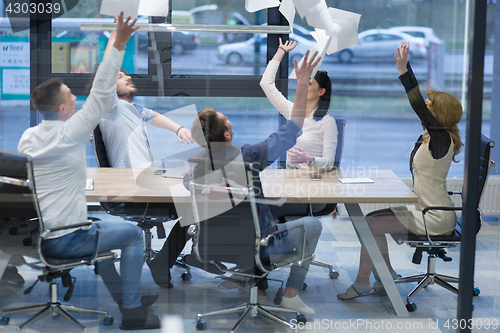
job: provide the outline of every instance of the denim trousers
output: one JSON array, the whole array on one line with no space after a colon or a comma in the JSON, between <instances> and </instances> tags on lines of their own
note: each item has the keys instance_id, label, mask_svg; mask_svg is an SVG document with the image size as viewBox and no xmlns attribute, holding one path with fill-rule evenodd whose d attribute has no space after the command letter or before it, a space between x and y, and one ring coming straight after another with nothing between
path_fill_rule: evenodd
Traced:
<instances>
[{"instance_id":1,"label":"denim trousers","mask_svg":"<svg viewBox=\"0 0 500 333\"><path fill-rule=\"evenodd\" d=\"M104 260L98 263L98 273L102 278L113 299L117 301L123 300L123 308L135 308L141 306L140 280L142 271L144 251L144 238L142 230L134 224L127 222L108 222L100 221L95 223L87 230L81 229L60 237L48 240L44 242L44 249L46 257L61 258L70 258L90 256L95 254L95 249L97 233L97 223L101 229L100 242L98 252L104 252L121 249L120 269L121 277L117 272L113 260Z\"/></svg>"},{"instance_id":2,"label":"denim trousers","mask_svg":"<svg viewBox=\"0 0 500 333\"><path fill-rule=\"evenodd\" d=\"M307 257L314 253L321 233L322 227L320 220L312 216L308 216L290 222L277 224L278 230L283 230L288 229L288 231L281 236L275 236L272 244L268 245L261 253L261 259L266 262L276 263L282 261L281 259L285 258L290 254L301 254L302 250L304 237L306 239L304 251L304 256ZM300 266L296 264L291 266L289 276L287 280L286 286L291 288L302 289L310 264L311 260L305 260ZM303 229L299 228L290 230L290 228L302 224L305 228L305 237L303 234Z\"/></svg>"}]
</instances>

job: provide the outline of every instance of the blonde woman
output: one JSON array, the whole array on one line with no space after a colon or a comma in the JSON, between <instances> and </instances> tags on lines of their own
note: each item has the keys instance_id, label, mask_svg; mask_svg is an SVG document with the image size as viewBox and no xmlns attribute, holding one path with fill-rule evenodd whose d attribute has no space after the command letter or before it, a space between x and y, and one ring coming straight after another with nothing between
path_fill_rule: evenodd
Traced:
<instances>
[{"instance_id":1,"label":"blonde woman","mask_svg":"<svg viewBox=\"0 0 500 333\"><path fill-rule=\"evenodd\" d=\"M457 162L455 158L463 145L461 141L457 125L462 115L462 107L457 98L450 94L433 90L427 90L427 101L423 99L416 79L408 62L409 44L403 42L399 48L397 56L393 54L400 75L400 79L407 93L410 104L423 125L423 132L416 143L410 155L410 163L414 184L414 191L418 198L418 202L415 206L405 207L398 207L372 212L366 216L367 221L393 278L396 279L400 276L395 272L390 263L385 233L402 233L407 231L421 236L426 234L421 211L428 206L454 206L447 192L446 179L449 168L452 162ZM339 299L345 300L371 294L381 287L380 282L376 281L373 287L369 284L369 279L373 266L365 247L361 245L360 264L357 277L353 285L344 292L337 295ZM452 233L456 223L456 216L454 211L430 211L426 216L426 222L430 235L443 235Z\"/></svg>"}]
</instances>

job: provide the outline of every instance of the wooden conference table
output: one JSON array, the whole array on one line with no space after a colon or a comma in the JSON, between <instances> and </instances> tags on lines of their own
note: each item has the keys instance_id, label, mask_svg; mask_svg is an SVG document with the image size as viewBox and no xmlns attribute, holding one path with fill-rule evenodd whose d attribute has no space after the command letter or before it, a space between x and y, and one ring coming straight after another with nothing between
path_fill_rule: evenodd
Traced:
<instances>
[{"instance_id":1,"label":"wooden conference table","mask_svg":"<svg viewBox=\"0 0 500 333\"><path fill-rule=\"evenodd\" d=\"M384 286L388 296L398 316L409 316L405 305L392 279L359 205L361 203L382 203L393 204L416 203L417 197L391 170L351 171L334 171L322 174L322 180L311 180L312 171L303 169L266 169L261 175L265 198L271 200L285 198L287 203L344 203L352 222L361 242L365 245ZM87 201L114 202L173 202L185 204L185 211L177 213L183 216L186 224L191 221L190 202L189 192L183 187L181 179L162 177L154 174L154 169L140 170L136 169L87 168L87 179L93 179L94 189L86 191ZM372 179L373 183L355 183L349 184L340 182L339 177L360 177Z\"/></svg>"}]
</instances>

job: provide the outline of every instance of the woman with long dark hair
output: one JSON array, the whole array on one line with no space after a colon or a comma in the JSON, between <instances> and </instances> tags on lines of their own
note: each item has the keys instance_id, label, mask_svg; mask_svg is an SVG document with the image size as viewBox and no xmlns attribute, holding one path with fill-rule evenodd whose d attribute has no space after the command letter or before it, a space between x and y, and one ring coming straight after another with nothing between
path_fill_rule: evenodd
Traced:
<instances>
[{"instance_id":1,"label":"woman with long dark hair","mask_svg":"<svg viewBox=\"0 0 500 333\"><path fill-rule=\"evenodd\" d=\"M307 100L307 108L306 118L302 130L302 134L297 140L297 144L287 152L287 166L293 168L310 168L321 169L329 171L333 168L335 153L337 145L337 129L335 119L331 116L327 114L329 108L331 96L331 82L326 71L318 71L313 79L309 84ZM284 97L282 93L277 89L275 83L276 73L283 56L297 45L296 41L283 43L279 38L279 46L275 55L269 63L260 82L261 87L272 104L286 119L290 118L293 103Z\"/></svg>"}]
</instances>

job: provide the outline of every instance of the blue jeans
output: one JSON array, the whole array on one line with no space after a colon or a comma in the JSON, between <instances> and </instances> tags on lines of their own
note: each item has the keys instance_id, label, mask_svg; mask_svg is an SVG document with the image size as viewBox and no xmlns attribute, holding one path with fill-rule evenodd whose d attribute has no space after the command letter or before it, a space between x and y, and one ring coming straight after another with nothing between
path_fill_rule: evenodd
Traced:
<instances>
[{"instance_id":1,"label":"blue jeans","mask_svg":"<svg viewBox=\"0 0 500 333\"><path fill-rule=\"evenodd\" d=\"M301 228L289 230L282 236L275 236L273 243L267 246L261 253L261 259L265 262L278 262L283 258L292 253L302 254L302 243L303 237ZM314 253L321 233L322 227L320 220L314 217L308 216L290 222L277 224L278 230L283 230L296 225L304 225L306 230L306 243L304 251L304 256L306 257ZM310 260L305 260L301 266L295 264L291 266L289 275L286 286L292 288L301 289L310 265Z\"/></svg>"},{"instance_id":2,"label":"blue jeans","mask_svg":"<svg viewBox=\"0 0 500 333\"><path fill-rule=\"evenodd\" d=\"M123 300L123 308L135 308L141 306L140 282L143 264L144 248L144 242L142 230L134 224L127 222L106 222L100 221L95 223L101 226L101 234L99 252L105 252L118 249L121 250L120 268L121 276L117 273L113 260L105 260L98 263L98 271L110 293L115 301ZM97 227L94 223L89 230L78 230L64 236L48 240L44 244L44 249L46 257L61 258L71 258L89 256L95 254L95 248L97 233Z\"/></svg>"}]
</instances>

